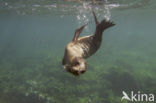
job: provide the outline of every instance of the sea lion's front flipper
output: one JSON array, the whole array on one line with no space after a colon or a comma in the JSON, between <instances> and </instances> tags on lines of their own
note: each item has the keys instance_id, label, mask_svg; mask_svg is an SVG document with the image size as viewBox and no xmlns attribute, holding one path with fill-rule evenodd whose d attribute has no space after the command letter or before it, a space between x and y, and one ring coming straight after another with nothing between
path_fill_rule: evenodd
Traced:
<instances>
[{"instance_id":1,"label":"sea lion's front flipper","mask_svg":"<svg viewBox=\"0 0 156 103\"><path fill-rule=\"evenodd\" d=\"M76 42L80 34L84 28L84 27L89 23L85 24L79 28L75 30L75 34L73 40L73 42Z\"/></svg>"},{"instance_id":2,"label":"sea lion's front flipper","mask_svg":"<svg viewBox=\"0 0 156 103\"><path fill-rule=\"evenodd\" d=\"M92 9L92 12L94 17L95 23L96 21L96 27L99 23L96 16L94 11Z\"/></svg>"}]
</instances>

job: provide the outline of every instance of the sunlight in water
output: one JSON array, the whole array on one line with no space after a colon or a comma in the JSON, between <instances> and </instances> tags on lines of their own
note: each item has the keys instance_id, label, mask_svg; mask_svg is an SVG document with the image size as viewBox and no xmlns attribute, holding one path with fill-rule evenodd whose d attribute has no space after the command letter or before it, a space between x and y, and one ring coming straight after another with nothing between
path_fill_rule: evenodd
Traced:
<instances>
[{"instance_id":1,"label":"sunlight in water","mask_svg":"<svg viewBox=\"0 0 156 103\"><path fill-rule=\"evenodd\" d=\"M89 17L88 13L90 13L91 9L91 5L87 2L84 2L82 6L77 7L77 12L78 10L77 14L76 18L77 16L78 26L81 26L86 23L89 23L90 18ZM87 32L88 30L88 25L86 28ZM88 11L89 11L90 12L88 12Z\"/></svg>"},{"instance_id":2,"label":"sunlight in water","mask_svg":"<svg viewBox=\"0 0 156 103\"><path fill-rule=\"evenodd\" d=\"M111 16L111 11L109 11L113 8L119 7L121 5L117 4L108 4L110 3L106 0L102 3L101 7L100 7L95 4L88 2L83 2L82 5L76 8L77 9L77 13L76 15L78 23L78 26L82 26L83 24L93 22L89 20L92 20L92 14L91 12L93 8L96 13L97 17L99 17L103 19L105 18L106 20L110 20ZM88 30L88 25L86 28L87 32Z\"/></svg>"}]
</instances>

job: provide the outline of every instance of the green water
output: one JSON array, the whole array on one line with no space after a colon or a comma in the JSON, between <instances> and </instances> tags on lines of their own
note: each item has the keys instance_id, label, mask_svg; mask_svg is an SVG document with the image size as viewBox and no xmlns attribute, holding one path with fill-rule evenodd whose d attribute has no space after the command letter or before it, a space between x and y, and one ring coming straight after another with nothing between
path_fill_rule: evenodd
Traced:
<instances>
[{"instance_id":1,"label":"green water","mask_svg":"<svg viewBox=\"0 0 156 103\"><path fill-rule=\"evenodd\" d=\"M95 24L89 6L92 4L69 2L63 2L60 0L56 2L52 1L18 0L14 1L8 0L1 0L0 9L0 103L129 103L129 101L121 101L122 91L126 91L129 95L131 91L149 94L151 93L156 95L156 35L155 31L156 25L156 0L118 0L120 1L110 0L106 1L106 3L116 5L116 7L107 9L103 4L94 5L93 7L97 15L99 20L103 20L104 16L114 22L117 25L105 31L104 30L102 44L100 48L96 53L96 54L87 59L88 68L86 72L78 77L76 77L64 70L61 64L62 58L63 58L65 45L73 38L75 30L78 27L89 21L88 25L84 30L81 36L87 35L93 33L95 30Z\"/></svg>"}]
</instances>

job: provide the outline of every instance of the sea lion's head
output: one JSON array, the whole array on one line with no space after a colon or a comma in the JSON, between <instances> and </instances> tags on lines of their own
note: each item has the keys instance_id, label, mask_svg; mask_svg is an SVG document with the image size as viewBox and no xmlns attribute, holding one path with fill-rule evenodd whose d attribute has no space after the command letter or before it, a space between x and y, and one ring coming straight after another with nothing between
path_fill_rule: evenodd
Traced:
<instances>
[{"instance_id":1,"label":"sea lion's head","mask_svg":"<svg viewBox=\"0 0 156 103\"><path fill-rule=\"evenodd\" d=\"M82 58L75 58L72 63L71 65L65 66L65 69L69 72L77 76L84 73L87 69L86 61Z\"/></svg>"}]
</instances>

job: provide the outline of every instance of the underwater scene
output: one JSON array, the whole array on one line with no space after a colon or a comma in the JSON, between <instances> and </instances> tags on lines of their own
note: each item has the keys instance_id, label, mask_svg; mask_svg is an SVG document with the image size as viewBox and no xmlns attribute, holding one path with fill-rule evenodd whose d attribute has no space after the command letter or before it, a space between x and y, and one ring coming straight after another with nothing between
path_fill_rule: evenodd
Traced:
<instances>
[{"instance_id":1,"label":"underwater scene","mask_svg":"<svg viewBox=\"0 0 156 103\"><path fill-rule=\"evenodd\" d=\"M156 103L156 27L156 0L79 0L0 0L0 103ZM73 38L76 29L87 23L88 24L79 36L84 36L94 34L96 26L92 12L93 9L100 23L104 19L112 21L115 25L103 32L102 43L100 47L96 53L90 57L86 59L88 68L86 72L78 76L76 76L68 72L63 68L62 61L64 55L65 47Z\"/></svg>"}]
</instances>

